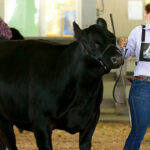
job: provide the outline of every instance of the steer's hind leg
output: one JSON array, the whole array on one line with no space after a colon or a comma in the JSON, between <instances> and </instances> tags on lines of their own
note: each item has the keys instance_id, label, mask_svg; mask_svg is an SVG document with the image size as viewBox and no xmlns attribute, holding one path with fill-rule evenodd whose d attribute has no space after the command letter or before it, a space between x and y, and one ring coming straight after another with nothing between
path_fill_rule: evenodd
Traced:
<instances>
[{"instance_id":1,"label":"steer's hind leg","mask_svg":"<svg viewBox=\"0 0 150 150\"><path fill-rule=\"evenodd\" d=\"M6 147L2 141L0 139L0 150L6 150ZM0 136L1 136L1 135L0 134Z\"/></svg>"},{"instance_id":2,"label":"steer's hind leg","mask_svg":"<svg viewBox=\"0 0 150 150\"><path fill-rule=\"evenodd\" d=\"M52 150L51 137L52 129L51 131L50 126L47 120L45 120L47 119L39 116L38 115L38 119L37 120L33 120L32 123L32 125L33 129L37 144L39 150Z\"/></svg>"},{"instance_id":3,"label":"steer's hind leg","mask_svg":"<svg viewBox=\"0 0 150 150\"><path fill-rule=\"evenodd\" d=\"M16 143L15 135L13 130L13 126L8 123L10 122L8 122L4 119L0 117L0 142L1 140L0 144L0 148L2 148L2 150L5 150L7 146L8 150L17 150Z\"/></svg>"}]
</instances>

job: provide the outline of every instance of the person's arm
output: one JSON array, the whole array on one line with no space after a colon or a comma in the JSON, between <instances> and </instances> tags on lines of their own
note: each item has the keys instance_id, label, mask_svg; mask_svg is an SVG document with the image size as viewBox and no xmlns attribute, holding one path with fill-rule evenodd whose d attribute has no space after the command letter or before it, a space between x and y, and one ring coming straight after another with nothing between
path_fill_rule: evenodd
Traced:
<instances>
[{"instance_id":1,"label":"person's arm","mask_svg":"<svg viewBox=\"0 0 150 150\"><path fill-rule=\"evenodd\" d=\"M5 39L10 40L12 37L12 33L10 29L6 23L0 18L0 37L1 39Z\"/></svg>"},{"instance_id":2,"label":"person's arm","mask_svg":"<svg viewBox=\"0 0 150 150\"><path fill-rule=\"evenodd\" d=\"M128 59L134 56L135 56L136 45L137 37L138 27L136 27L136 28L132 30L128 38L129 39L124 38L120 38L119 43L120 48L123 55L125 59Z\"/></svg>"}]
</instances>

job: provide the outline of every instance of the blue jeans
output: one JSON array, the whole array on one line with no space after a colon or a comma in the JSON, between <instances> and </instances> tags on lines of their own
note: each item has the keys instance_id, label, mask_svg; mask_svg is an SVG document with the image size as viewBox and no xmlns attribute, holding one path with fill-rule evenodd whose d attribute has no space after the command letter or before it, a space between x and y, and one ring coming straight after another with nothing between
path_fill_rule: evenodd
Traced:
<instances>
[{"instance_id":1,"label":"blue jeans","mask_svg":"<svg viewBox=\"0 0 150 150\"><path fill-rule=\"evenodd\" d=\"M131 131L126 141L125 145L124 150L139 150L140 146L141 143L143 139L150 122L150 82L146 81L145 81L134 79L134 80L131 87L129 97L129 104L130 108L132 125L131 127Z\"/></svg>"}]
</instances>

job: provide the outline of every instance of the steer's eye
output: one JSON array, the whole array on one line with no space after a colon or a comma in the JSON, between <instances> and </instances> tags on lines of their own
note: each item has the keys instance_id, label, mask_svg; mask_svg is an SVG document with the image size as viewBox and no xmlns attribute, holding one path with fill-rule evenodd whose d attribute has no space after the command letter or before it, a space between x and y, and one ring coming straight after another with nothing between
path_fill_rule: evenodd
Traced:
<instances>
[{"instance_id":1,"label":"steer's eye","mask_svg":"<svg viewBox=\"0 0 150 150\"><path fill-rule=\"evenodd\" d=\"M101 47L102 44L99 42L95 42L95 45L96 49L100 47Z\"/></svg>"}]
</instances>

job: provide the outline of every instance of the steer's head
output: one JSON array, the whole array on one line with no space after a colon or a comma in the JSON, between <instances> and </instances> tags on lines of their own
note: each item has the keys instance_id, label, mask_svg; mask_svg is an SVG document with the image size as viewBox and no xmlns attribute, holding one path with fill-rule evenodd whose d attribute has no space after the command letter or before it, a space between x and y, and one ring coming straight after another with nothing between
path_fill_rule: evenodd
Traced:
<instances>
[{"instance_id":1,"label":"steer's head","mask_svg":"<svg viewBox=\"0 0 150 150\"><path fill-rule=\"evenodd\" d=\"M108 28L95 24L96 25L92 25L88 28L81 30L79 26L74 22L73 24L75 36L76 40L81 44L85 52L92 57L99 61L100 65L104 67L104 68L108 70L117 68L124 63L122 55L116 46L116 37L111 32L106 29Z\"/></svg>"}]
</instances>

